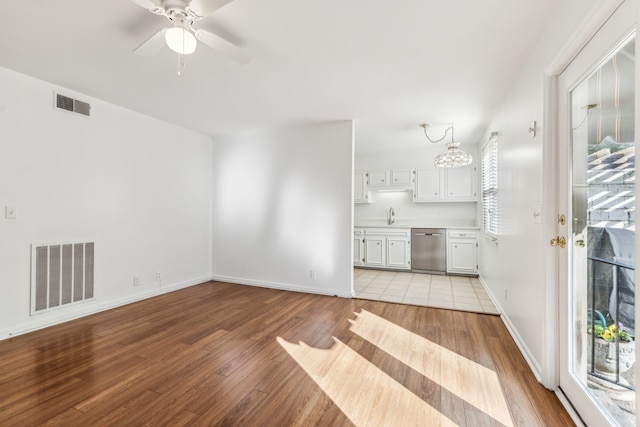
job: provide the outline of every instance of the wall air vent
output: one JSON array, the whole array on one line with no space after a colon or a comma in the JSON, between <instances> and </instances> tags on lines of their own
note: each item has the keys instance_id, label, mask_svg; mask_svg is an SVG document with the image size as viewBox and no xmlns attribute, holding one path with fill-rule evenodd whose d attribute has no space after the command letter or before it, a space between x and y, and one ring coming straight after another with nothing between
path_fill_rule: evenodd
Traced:
<instances>
[{"instance_id":1,"label":"wall air vent","mask_svg":"<svg viewBox=\"0 0 640 427\"><path fill-rule=\"evenodd\" d=\"M89 103L84 102L56 93L56 97L55 102L56 108L68 111L73 112L87 116L90 116L90 111L91 107Z\"/></svg>"},{"instance_id":2,"label":"wall air vent","mask_svg":"<svg viewBox=\"0 0 640 427\"><path fill-rule=\"evenodd\" d=\"M32 245L31 274L31 315L37 314L90 299L94 298L94 242L80 242L51 245Z\"/></svg>"}]
</instances>

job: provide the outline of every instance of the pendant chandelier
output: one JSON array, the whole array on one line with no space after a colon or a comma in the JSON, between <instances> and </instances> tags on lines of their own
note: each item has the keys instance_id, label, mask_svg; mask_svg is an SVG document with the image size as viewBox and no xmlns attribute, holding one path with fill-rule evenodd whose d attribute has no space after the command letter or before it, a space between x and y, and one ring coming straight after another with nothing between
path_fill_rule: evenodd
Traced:
<instances>
[{"instance_id":1,"label":"pendant chandelier","mask_svg":"<svg viewBox=\"0 0 640 427\"><path fill-rule=\"evenodd\" d=\"M442 138L433 141L427 134L427 128L430 124L423 124L419 125L423 128L426 138L432 143L437 143L445 139L449 131L451 131L451 142L447 143L447 151L437 155L434 160L435 167L457 168L456 167L466 166L472 163L472 156L459 148L459 143L454 141L454 127L452 123L446 130Z\"/></svg>"}]
</instances>

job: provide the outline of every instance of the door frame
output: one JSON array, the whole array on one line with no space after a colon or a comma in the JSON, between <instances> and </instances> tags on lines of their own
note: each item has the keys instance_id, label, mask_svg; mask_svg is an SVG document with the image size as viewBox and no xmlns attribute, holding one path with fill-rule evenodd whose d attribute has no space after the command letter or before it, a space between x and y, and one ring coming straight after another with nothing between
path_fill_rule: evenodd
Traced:
<instances>
[{"instance_id":1,"label":"door frame","mask_svg":"<svg viewBox=\"0 0 640 427\"><path fill-rule=\"evenodd\" d=\"M563 114L558 107L558 81L561 74L620 5L624 0L596 2L586 15L587 19L576 30L545 70L544 79L543 121L545 125L543 129L543 205L549 207L543 211L543 239L549 239L558 234L557 216L561 207L556 186L558 175L559 139L559 114ZM545 244L545 327L544 358L542 362L542 384L549 389L557 389L559 382L558 337L559 315L559 273L557 249ZM640 0L635 1L640 4Z\"/></svg>"},{"instance_id":2,"label":"door frame","mask_svg":"<svg viewBox=\"0 0 640 427\"><path fill-rule=\"evenodd\" d=\"M545 125L543 129L543 203L547 208L543 213L543 239L551 239L554 235L566 235L566 227L558 226L557 215L563 207L558 195L557 189L559 161L559 150L564 149L558 144L560 140L559 129L559 115L566 113L559 110L558 104L559 98L559 77L624 0L598 2L587 12L587 17L572 35L551 63L545 68L544 81L543 119ZM568 407L567 403L558 388L560 383L559 338L558 334L560 307L559 289L561 289L559 280L565 280L559 276L559 259L557 249L545 244L545 319L544 358L542 362L541 382L546 387L555 391ZM640 0L636 0L636 22L640 22ZM636 88L640 87L640 72L636 69ZM639 263L636 259L636 281L640 278ZM636 112L640 111L640 96L636 96ZM640 129L640 114L636 114L636 129ZM636 186L636 200L640 200L640 186ZM640 319L640 305L636 304L636 318ZM636 253L640 253L640 241L636 238ZM636 43L636 58L640 52L640 43ZM640 378L640 373L635 374Z\"/></svg>"}]
</instances>

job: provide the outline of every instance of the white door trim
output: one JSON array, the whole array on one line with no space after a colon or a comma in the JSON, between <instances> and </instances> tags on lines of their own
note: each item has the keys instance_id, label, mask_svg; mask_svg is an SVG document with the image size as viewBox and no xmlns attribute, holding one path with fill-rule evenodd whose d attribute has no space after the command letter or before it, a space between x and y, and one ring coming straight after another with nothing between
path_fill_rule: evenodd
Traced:
<instances>
[{"instance_id":1,"label":"white door trim","mask_svg":"<svg viewBox=\"0 0 640 427\"><path fill-rule=\"evenodd\" d=\"M558 131L558 77L580 52L618 7L622 4L624 0L609 0L596 2L587 13L587 17L571 36L556 56L545 69L544 83L543 120L543 207L543 239L550 239L558 233L557 215L561 206L557 196L557 150L559 138ZM559 301L558 296L559 288L557 251L549 245L545 245L545 311L544 326L545 334L541 378L542 383L546 388L554 390L559 387L559 366L558 353ZM640 7L640 0L635 1Z\"/></svg>"}]
</instances>

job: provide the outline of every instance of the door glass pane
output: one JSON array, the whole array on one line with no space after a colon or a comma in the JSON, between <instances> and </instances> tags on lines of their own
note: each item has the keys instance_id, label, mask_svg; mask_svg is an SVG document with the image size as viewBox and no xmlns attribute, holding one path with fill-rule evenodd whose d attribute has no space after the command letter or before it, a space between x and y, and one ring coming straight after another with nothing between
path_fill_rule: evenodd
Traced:
<instances>
[{"instance_id":1,"label":"door glass pane","mask_svg":"<svg viewBox=\"0 0 640 427\"><path fill-rule=\"evenodd\" d=\"M635 425L635 359L634 346L635 326L634 305L635 295L634 270L635 206L634 187L635 181L634 96L635 43L633 39L627 41L571 92L572 206L570 226L571 232L567 245L571 262L571 337L571 373L578 382L584 386L586 393L620 425Z\"/></svg>"}]
</instances>

